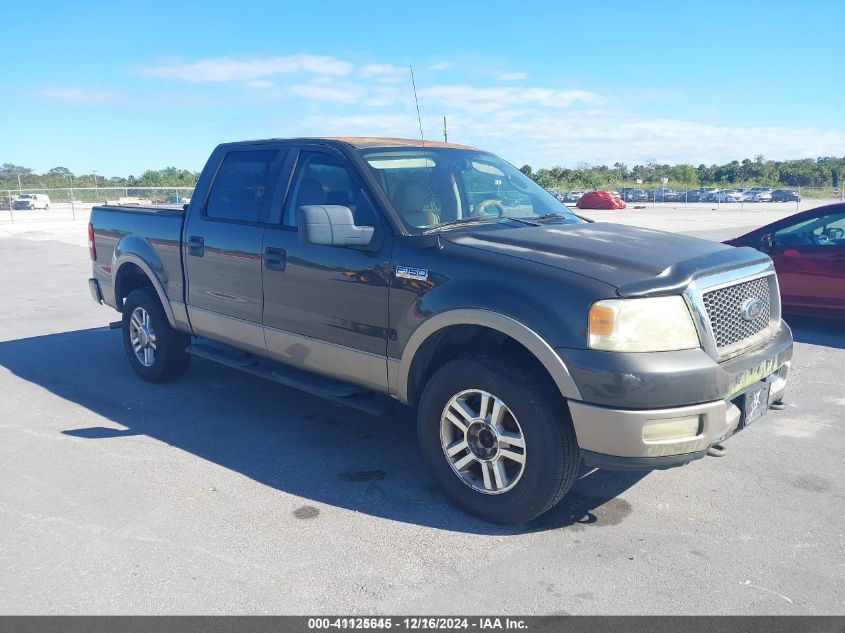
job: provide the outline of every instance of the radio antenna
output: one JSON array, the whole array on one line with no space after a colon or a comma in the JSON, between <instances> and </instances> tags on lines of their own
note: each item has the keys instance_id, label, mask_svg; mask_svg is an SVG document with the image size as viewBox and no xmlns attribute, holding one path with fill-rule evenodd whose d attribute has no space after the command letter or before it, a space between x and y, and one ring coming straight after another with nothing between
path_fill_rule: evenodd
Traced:
<instances>
[{"instance_id":1,"label":"radio antenna","mask_svg":"<svg viewBox=\"0 0 845 633\"><path fill-rule=\"evenodd\" d=\"M417 114L422 145L425 146L423 130L421 119L420 110L415 81L413 66L409 65L410 72Z\"/></svg>"}]
</instances>

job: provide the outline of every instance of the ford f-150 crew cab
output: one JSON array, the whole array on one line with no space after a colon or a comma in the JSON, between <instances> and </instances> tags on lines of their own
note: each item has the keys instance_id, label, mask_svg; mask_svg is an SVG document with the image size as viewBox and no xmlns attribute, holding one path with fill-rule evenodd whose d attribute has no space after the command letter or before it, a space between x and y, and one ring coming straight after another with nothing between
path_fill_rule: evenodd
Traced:
<instances>
[{"instance_id":1,"label":"ford f-150 crew cab","mask_svg":"<svg viewBox=\"0 0 845 633\"><path fill-rule=\"evenodd\" d=\"M155 383L180 376L194 355L369 411L378 411L388 395L417 409L419 443L435 480L458 505L489 520L506 523L524 522L552 508L572 486L581 462L600 468L668 469L701 457L781 401L793 348L791 332L781 318L778 286L771 259L758 251L658 231L583 220L504 160L482 150L445 143L373 138L307 138L222 144L213 152L185 209L103 206L93 208L89 228L93 297L122 313L123 343L131 366L144 379Z\"/></svg>"}]
</instances>

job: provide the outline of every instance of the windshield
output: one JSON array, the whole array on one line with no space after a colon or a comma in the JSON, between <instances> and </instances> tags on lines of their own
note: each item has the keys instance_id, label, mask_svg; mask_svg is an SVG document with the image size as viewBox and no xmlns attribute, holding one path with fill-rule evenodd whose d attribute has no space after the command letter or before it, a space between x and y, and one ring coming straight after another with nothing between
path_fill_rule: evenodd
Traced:
<instances>
[{"instance_id":1,"label":"windshield","mask_svg":"<svg viewBox=\"0 0 845 633\"><path fill-rule=\"evenodd\" d=\"M465 222L494 222L509 218L524 220L541 217L573 223L583 222L553 196L508 163L491 154L473 150L448 148L388 149L362 150L363 156L409 231L418 233Z\"/></svg>"}]
</instances>

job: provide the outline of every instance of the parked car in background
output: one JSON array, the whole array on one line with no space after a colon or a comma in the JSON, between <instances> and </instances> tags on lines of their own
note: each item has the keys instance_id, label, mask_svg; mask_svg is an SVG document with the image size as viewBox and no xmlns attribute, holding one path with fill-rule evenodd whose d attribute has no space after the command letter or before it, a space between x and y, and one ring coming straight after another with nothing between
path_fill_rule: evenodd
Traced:
<instances>
[{"instance_id":1,"label":"parked car in background","mask_svg":"<svg viewBox=\"0 0 845 633\"><path fill-rule=\"evenodd\" d=\"M108 206L139 206L150 205L159 202L155 202L151 199L134 196L124 196L119 198L116 200L107 200L103 203Z\"/></svg>"},{"instance_id":2,"label":"parked car in background","mask_svg":"<svg viewBox=\"0 0 845 633\"><path fill-rule=\"evenodd\" d=\"M702 200L702 192L698 189L692 189L681 193L681 200L688 202L698 202Z\"/></svg>"},{"instance_id":3,"label":"parked car in background","mask_svg":"<svg viewBox=\"0 0 845 633\"><path fill-rule=\"evenodd\" d=\"M669 188L658 188L647 191L648 201L665 202L675 202L683 200L682 196L679 192Z\"/></svg>"},{"instance_id":4,"label":"parked car in background","mask_svg":"<svg viewBox=\"0 0 845 633\"><path fill-rule=\"evenodd\" d=\"M577 203L578 200L584 195L585 191L579 190L570 190L565 193L564 196L563 202L573 202Z\"/></svg>"},{"instance_id":5,"label":"parked car in background","mask_svg":"<svg viewBox=\"0 0 845 633\"><path fill-rule=\"evenodd\" d=\"M746 190L743 194L743 200L749 202L772 202L772 189L764 187L756 187Z\"/></svg>"},{"instance_id":6,"label":"parked car in background","mask_svg":"<svg viewBox=\"0 0 845 633\"><path fill-rule=\"evenodd\" d=\"M715 187L700 187L699 189L701 201L713 201L713 196L721 190Z\"/></svg>"},{"instance_id":7,"label":"parked car in background","mask_svg":"<svg viewBox=\"0 0 845 633\"><path fill-rule=\"evenodd\" d=\"M648 196L645 190L633 188L624 188L620 190L620 197L627 202L644 202L648 200Z\"/></svg>"},{"instance_id":8,"label":"parked car in background","mask_svg":"<svg viewBox=\"0 0 845 633\"><path fill-rule=\"evenodd\" d=\"M743 198L743 194L733 189L727 189L718 192L713 197L713 202L726 203L735 203L742 202Z\"/></svg>"},{"instance_id":9,"label":"parked car in background","mask_svg":"<svg viewBox=\"0 0 845 633\"><path fill-rule=\"evenodd\" d=\"M50 208L50 198L45 194L21 194L15 197L13 204L13 210L35 210L39 209L46 210Z\"/></svg>"},{"instance_id":10,"label":"parked car in background","mask_svg":"<svg viewBox=\"0 0 845 633\"><path fill-rule=\"evenodd\" d=\"M801 196L793 190L785 189L778 189L771 192L771 201L774 202L801 202Z\"/></svg>"},{"instance_id":11,"label":"parked car in background","mask_svg":"<svg viewBox=\"0 0 845 633\"><path fill-rule=\"evenodd\" d=\"M838 203L798 213L755 230L725 243L734 246L749 246L769 255L775 263L784 312L845 318L845 203Z\"/></svg>"}]
</instances>

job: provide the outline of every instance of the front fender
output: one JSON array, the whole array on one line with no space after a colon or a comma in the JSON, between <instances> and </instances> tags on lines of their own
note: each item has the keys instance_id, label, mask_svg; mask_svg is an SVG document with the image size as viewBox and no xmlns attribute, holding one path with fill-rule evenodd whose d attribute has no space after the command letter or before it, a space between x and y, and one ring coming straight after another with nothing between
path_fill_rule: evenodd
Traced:
<instances>
[{"instance_id":1,"label":"front fender","mask_svg":"<svg viewBox=\"0 0 845 633\"><path fill-rule=\"evenodd\" d=\"M408 403L410 372L417 352L429 338L445 327L457 325L479 325L501 332L516 340L532 353L549 373L565 398L581 400L581 395L565 362L541 336L523 323L501 313L479 308L448 309L425 320L413 333L407 343L397 367L393 365L396 372L395 386L398 399L404 403Z\"/></svg>"}]
</instances>

